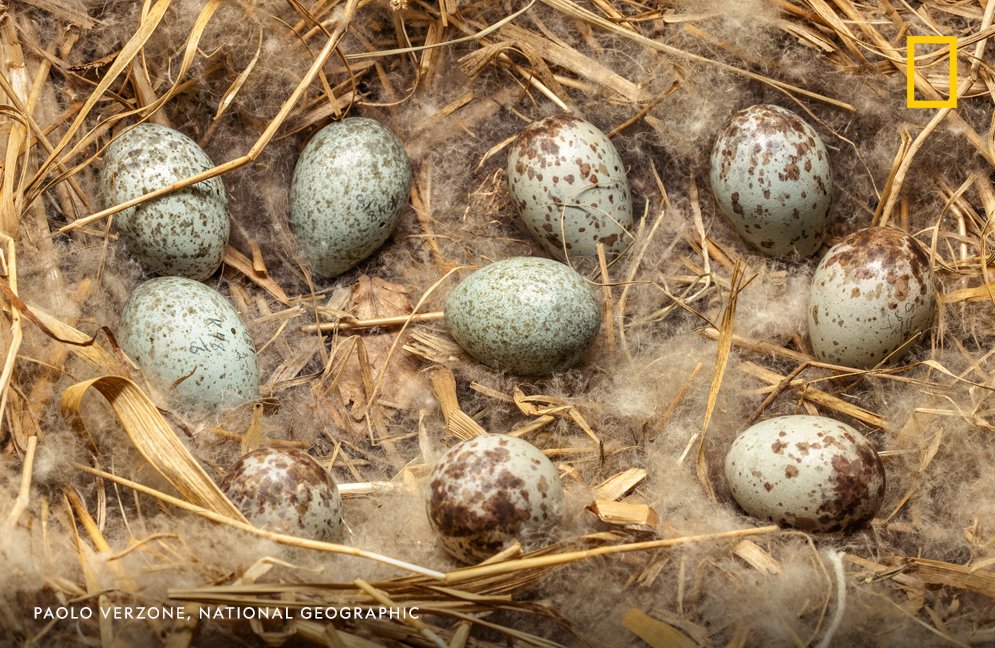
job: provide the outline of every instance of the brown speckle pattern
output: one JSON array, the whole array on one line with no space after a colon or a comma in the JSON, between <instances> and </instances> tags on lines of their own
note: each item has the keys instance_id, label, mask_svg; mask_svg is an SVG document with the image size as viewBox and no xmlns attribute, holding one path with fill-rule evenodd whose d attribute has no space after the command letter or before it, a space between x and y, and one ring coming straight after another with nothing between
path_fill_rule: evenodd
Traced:
<instances>
[{"instance_id":1,"label":"brown speckle pattern","mask_svg":"<svg viewBox=\"0 0 995 648\"><path fill-rule=\"evenodd\" d=\"M600 328L601 312L592 292L582 277L570 267L553 260L533 257L513 257L489 265L475 272L458 284L448 298L445 307L445 320L451 334L468 353L486 365L521 375L548 375L575 365L594 341Z\"/></svg>"},{"instance_id":2,"label":"brown speckle pattern","mask_svg":"<svg viewBox=\"0 0 995 648\"><path fill-rule=\"evenodd\" d=\"M161 275L178 275L200 280L210 276L221 264L229 236L228 202L222 180L217 177L123 211L115 216L114 224L130 251L146 269ZM211 168L213 163L194 141L178 131L161 125L144 123L125 132L112 142L105 154L99 177L100 192L103 204L108 207L124 202Z\"/></svg>"},{"instance_id":3,"label":"brown speckle pattern","mask_svg":"<svg viewBox=\"0 0 995 648\"><path fill-rule=\"evenodd\" d=\"M832 197L832 174L827 151L817 132L796 114L779 106L760 104L734 114L715 141L711 156L710 180L713 193L720 209L731 221L742 238L764 254L779 258L793 258L811 255L821 246L828 223Z\"/></svg>"},{"instance_id":4,"label":"brown speckle pattern","mask_svg":"<svg viewBox=\"0 0 995 648\"><path fill-rule=\"evenodd\" d=\"M333 277L347 271L378 249L391 235L399 222L401 211L408 197L411 180L410 162L401 142L389 129L372 119L353 117L329 125L319 131L305 147L295 167L290 194L290 224L300 244L302 252L316 274L326 277Z\"/></svg>"},{"instance_id":5,"label":"brown speckle pattern","mask_svg":"<svg viewBox=\"0 0 995 648\"><path fill-rule=\"evenodd\" d=\"M778 417L761 422L744 431L732 444L725 459L726 479L735 501L750 515L779 524L815 532L832 532L856 527L871 519L880 507L885 491L885 472L877 453L870 442L850 426L826 417L796 415ZM785 443L783 451L774 453L771 445L776 442Z\"/></svg>"},{"instance_id":6,"label":"brown speckle pattern","mask_svg":"<svg viewBox=\"0 0 995 648\"><path fill-rule=\"evenodd\" d=\"M913 337L931 326L936 309L936 289L928 253L913 237L894 228L874 227L857 231L829 250L815 271L810 292L808 315L808 330L813 349L817 357L827 362L858 368L868 368L874 366Z\"/></svg>"},{"instance_id":7,"label":"brown speckle pattern","mask_svg":"<svg viewBox=\"0 0 995 648\"><path fill-rule=\"evenodd\" d=\"M573 255L596 256L598 243L603 243L609 256L620 254L631 242L632 202L626 171L617 150L605 134L592 124L570 114L557 114L535 122L523 129L510 147L507 162L507 174L511 199L528 230L550 255L562 259Z\"/></svg>"},{"instance_id":8,"label":"brown speckle pattern","mask_svg":"<svg viewBox=\"0 0 995 648\"><path fill-rule=\"evenodd\" d=\"M493 555L515 540L527 542L548 532L558 521L563 510L564 494L556 468L535 446L519 438L496 434L477 437L460 443L449 450L439 461L430 476L427 509L430 524L437 533L441 545L449 554L464 562L474 562Z\"/></svg>"},{"instance_id":9,"label":"brown speckle pattern","mask_svg":"<svg viewBox=\"0 0 995 648\"><path fill-rule=\"evenodd\" d=\"M264 447L252 451L242 457L225 476L221 483L221 488L232 502L253 525L273 531L330 542L338 541L342 535L341 498L336 483L328 472L313 458L301 450Z\"/></svg>"}]
</instances>

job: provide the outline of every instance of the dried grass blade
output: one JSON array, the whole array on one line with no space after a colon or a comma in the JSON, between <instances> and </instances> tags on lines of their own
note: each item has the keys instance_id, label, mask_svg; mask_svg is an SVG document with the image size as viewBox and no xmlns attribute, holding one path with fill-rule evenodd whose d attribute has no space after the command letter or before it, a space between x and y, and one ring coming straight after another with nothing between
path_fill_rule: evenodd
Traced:
<instances>
[{"instance_id":1,"label":"dried grass blade","mask_svg":"<svg viewBox=\"0 0 995 648\"><path fill-rule=\"evenodd\" d=\"M696 648L697 643L674 626L654 618L635 608L631 608L623 615L623 626L648 644L652 648Z\"/></svg>"}]
</instances>

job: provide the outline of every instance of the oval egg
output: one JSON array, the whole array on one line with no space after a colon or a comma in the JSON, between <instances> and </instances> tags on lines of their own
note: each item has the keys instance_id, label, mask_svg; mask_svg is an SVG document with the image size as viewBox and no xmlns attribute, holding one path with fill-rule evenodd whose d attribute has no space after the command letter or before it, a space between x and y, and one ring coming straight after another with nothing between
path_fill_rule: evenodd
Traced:
<instances>
[{"instance_id":1,"label":"oval egg","mask_svg":"<svg viewBox=\"0 0 995 648\"><path fill-rule=\"evenodd\" d=\"M885 491L885 473L878 455L870 442L850 426L826 417L801 415L775 417L756 424L739 435L730 447L725 460L726 479L735 501L750 515L782 525L787 525L807 531L827 532L853 528L872 518L880 507Z\"/></svg>"},{"instance_id":2,"label":"oval egg","mask_svg":"<svg viewBox=\"0 0 995 648\"><path fill-rule=\"evenodd\" d=\"M464 441L451 448L439 461L430 475L427 511L430 523L446 552L463 562L475 562L495 554L516 540L525 543L551 529L559 519L564 507L564 493L557 470L541 451L527 441L506 435L488 434Z\"/></svg>"},{"instance_id":3,"label":"oval egg","mask_svg":"<svg viewBox=\"0 0 995 648\"><path fill-rule=\"evenodd\" d=\"M872 227L855 232L828 251L813 274L808 313L808 331L814 353L821 361L862 369L874 366L930 328L936 311L936 289L928 253L913 237L901 231L886 227Z\"/></svg>"},{"instance_id":4,"label":"oval egg","mask_svg":"<svg viewBox=\"0 0 995 648\"><path fill-rule=\"evenodd\" d=\"M299 449L278 449L263 446L242 456L221 481L221 488L232 502L254 526L277 532L329 542L336 542L342 535L341 497L334 479L314 458Z\"/></svg>"},{"instance_id":5,"label":"oval egg","mask_svg":"<svg viewBox=\"0 0 995 648\"><path fill-rule=\"evenodd\" d=\"M203 280L214 273L221 264L228 241L230 227L227 196L220 177L216 177L122 211L114 216L114 225L130 251L147 270L160 275L176 275ZM194 141L179 131L158 124L142 123L122 133L107 148L99 175L99 188L105 208L113 206L212 168L214 164Z\"/></svg>"},{"instance_id":6,"label":"oval egg","mask_svg":"<svg viewBox=\"0 0 995 648\"><path fill-rule=\"evenodd\" d=\"M161 277L144 282L133 291L123 307L117 332L117 340L122 350L135 362L153 385L166 392L183 408L210 410L225 406L232 406L258 397L259 375L254 346L247 329L230 303L216 291L198 282L180 277Z\"/></svg>"},{"instance_id":7,"label":"oval egg","mask_svg":"<svg viewBox=\"0 0 995 648\"><path fill-rule=\"evenodd\" d=\"M597 244L603 243L608 257L618 256L629 244L632 238L628 231L633 223L630 189L624 165L615 147L603 132L588 122L568 114L558 114L533 123L521 131L510 147L507 162L507 178L512 201L527 229L550 255L563 259L573 255L597 256Z\"/></svg>"},{"instance_id":8,"label":"oval egg","mask_svg":"<svg viewBox=\"0 0 995 648\"><path fill-rule=\"evenodd\" d=\"M290 194L290 224L299 242L303 256L317 275L334 277L350 269L370 255L388 239L399 222L401 210L408 197L411 180L410 162L402 144L389 129L372 119L352 117L322 128L305 147L295 167Z\"/></svg>"},{"instance_id":9,"label":"oval egg","mask_svg":"<svg viewBox=\"0 0 995 648\"><path fill-rule=\"evenodd\" d=\"M553 260L534 257L514 257L493 263L469 275L452 292L445 303L445 321L451 334L465 351L481 362L493 368L506 370L519 375L542 376L566 369L576 364L594 341L600 328L601 312L592 292L582 277L570 267Z\"/></svg>"},{"instance_id":10,"label":"oval egg","mask_svg":"<svg viewBox=\"0 0 995 648\"><path fill-rule=\"evenodd\" d=\"M710 183L718 206L745 241L766 255L779 258L805 257L814 253L823 243L832 200L832 174L828 154L822 140L813 128L793 112L777 106L762 104L753 106L734 114L715 141L711 156Z\"/></svg>"}]
</instances>

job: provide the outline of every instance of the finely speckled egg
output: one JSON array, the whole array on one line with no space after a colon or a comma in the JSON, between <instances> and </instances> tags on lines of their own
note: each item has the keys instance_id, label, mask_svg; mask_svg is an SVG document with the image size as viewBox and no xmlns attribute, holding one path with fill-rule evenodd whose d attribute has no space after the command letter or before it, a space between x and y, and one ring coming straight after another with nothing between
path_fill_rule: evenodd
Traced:
<instances>
[{"instance_id":1,"label":"finely speckled egg","mask_svg":"<svg viewBox=\"0 0 995 648\"><path fill-rule=\"evenodd\" d=\"M793 415L774 418L753 425L738 436L725 457L725 471L727 482L734 498L746 512L758 518L808 531L827 532L856 527L872 518L880 507L885 491L885 472L873 445L851 426L822 416Z\"/></svg>"},{"instance_id":2,"label":"finely speckled egg","mask_svg":"<svg viewBox=\"0 0 995 648\"><path fill-rule=\"evenodd\" d=\"M901 231L886 227L872 227L855 232L830 249L815 271L811 288L808 315L809 338L815 355L822 361L857 368L871 368L931 326L936 309L936 290L928 253L913 237Z\"/></svg>"},{"instance_id":3,"label":"finely speckled egg","mask_svg":"<svg viewBox=\"0 0 995 648\"><path fill-rule=\"evenodd\" d=\"M153 385L166 392L183 408L211 410L222 406L232 406L257 397L259 388L259 374L253 341L234 308L224 297L204 284L181 277L161 277L144 282L135 289L124 304L117 332L117 340L122 350L135 362Z\"/></svg>"},{"instance_id":4,"label":"finely speckled egg","mask_svg":"<svg viewBox=\"0 0 995 648\"><path fill-rule=\"evenodd\" d=\"M338 541L342 533L341 497L334 479L314 458L299 449L277 449L270 447L263 447L252 451L240 458L223 479L220 486L226 495L254 526L277 532L329 542Z\"/></svg>"},{"instance_id":5,"label":"finely speckled egg","mask_svg":"<svg viewBox=\"0 0 995 648\"><path fill-rule=\"evenodd\" d=\"M592 124L570 114L558 114L535 122L522 130L510 147L507 163L507 175L511 198L527 229L549 254L561 259L571 256L596 256L598 243L603 243L608 257L617 256L631 243L631 236L628 232L633 222L630 190L624 165L617 151L605 134Z\"/></svg>"},{"instance_id":6,"label":"finely speckled egg","mask_svg":"<svg viewBox=\"0 0 995 648\"><path fill-rule=\"evenodd\" d=\"M401 142L389 129L372 119L355 117L325 126L307 144L297 162L292 181L290 199L290 223L299 242L305 259L317 275L332 278L348 270L370 255L388 239L399 222L401 210L407 199L412 176L409 159Z\"/></svg>"},{"instance_id":7,"label":"finely speckled egg","mask_svg":"<svg viewBox=\"0 0 995 648\"><path fill-rule=\"evenodd\" d=\"M201 280L214 273L221 264L229 236L228 202L221 179L216 177L121 212L114 216L114 224L130 251L147 270L162 275L177 275ZM105 207L113 206L212 168L214 164L193 140L176 130L157 124L143 123L121 134L107 147L99 177L100 192Z\"/></svg>"},{"instance_id":8,"label":"finely speckled egg","mask_svg":"<svg viewBox=\"0 0 995 648\"><path fill-rule=\"evenodd\" d=\"M594 341L600 328L601 314L593 293L581 276L571 268L554 260L534 257L514 257L493 263L471 274L456 286L445 303L445 320L450 333L469 354L486 365L521 375L537 376L548 375L575 365Z\"/></svg>"},{"instance_id":9,"label":"finely speckled egg","mask_svg":"<svg viewBox=\"0 0 995 648\"><path fill-rule=\"evenodd\" d=\"M710 178L712 190L720 209L731 221L742 238L764 254L779 258L805 257L812 254L821 246L829 221L829 213L832 200L832 173L826 148L814 129L793 112L777 106L763 104L750 107L735 114L716 139L711 156Z\"/></svg>"},{"instance_id":10,"label":"finely speckled egg","mask_svg":"<svg viewBox=\"0 0 995 648\"><path fill-rule=\"evenodd\" d=\"M464 441L451 448L439 461L430 475L427 508L429 521L445 551L463 562L475 562L493 555L515 541L540 540L558 521L564 507L564 494L557 470L541 451L525 440L500 434L488 434Z\"/></svg>"}]
</instances>

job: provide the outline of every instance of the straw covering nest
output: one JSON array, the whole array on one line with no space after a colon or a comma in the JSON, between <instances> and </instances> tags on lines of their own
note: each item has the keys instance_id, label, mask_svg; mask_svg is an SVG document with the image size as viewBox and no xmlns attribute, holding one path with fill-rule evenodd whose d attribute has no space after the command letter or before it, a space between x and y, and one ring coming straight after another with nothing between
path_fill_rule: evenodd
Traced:
<instances>
[{"instance_id":1,"label":"straw covering nest","mask_svg":"<svg viewBox=\"0 0 995 648\"><path fill-rule=\"evenodd\" d=\"M992 37L995 3L975 1L723 0L719 2L370 0L9 0L0 3L0 238L3 370L0 376L0 645L21 645L616 646L995 645L995 442L993 438L992 219L995 215ZM461 352L436 315L453 286L476 266L512 256L543 255L510 204L504 167L509 142L528 122L558 112L574 112L608 133L627 166L637 217L626 254L577 264L599 297L603 323L595 346L578 366L547 378L522 378L483 367ZM217 166L136 202L220 175L230 202L232 233L221 270L205 281L233 303L255 341L263 384L260 399L211 415L182 413L123 356L114 338L122 303L146 275L119 240L112 218L129 204L105 206L96 189L103 153L116 134L141 120L172 126L199 142ZM723 454L738 433L757 420L794 413L831 415L865 433L883 457L888 482L883 506L868 524L848 534L811 534L765 525L738 510L721 473ZM755 103L776 103L805 117L827 144L835 181L829 242L810 259L776 262L749 249L719 212L707 184L712 140L732 113ZM830 243L869 224L902 228L927 248L941 289L939 315L928 333L895 362L866 372L816 362L804 322L812 272ZM409 202L390 241L359 266L331 280L312 277L288 225L288 187L297 156L317 129L349 114L378 119L403 141L414 170ZM426 475L448 446L483 432L512 433L536 444L558 465L569 513L554 534L532 547L513 547L482 565L460 568L437 547L423 512ZM347 530L340 546L253 528L215 486L239 455L262 444L305 449L331 471L342 489ZM952 89L948 46L920 45L911 77L915 100L958 99L956 109L907 107L907 36L956 36L959 75ZM258 619L274 609L291 618Z\"/></svg>"}]
</instances>

